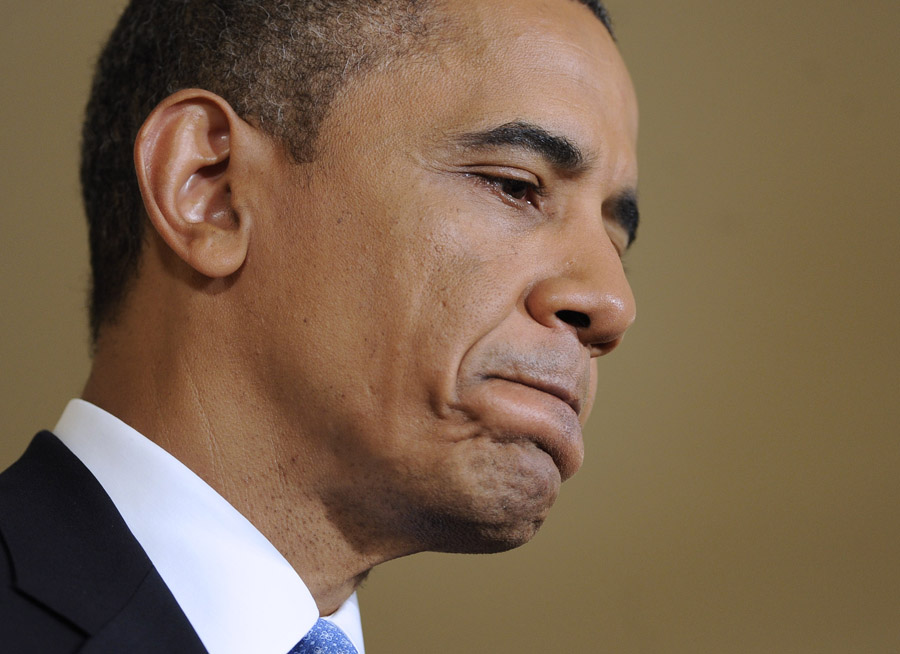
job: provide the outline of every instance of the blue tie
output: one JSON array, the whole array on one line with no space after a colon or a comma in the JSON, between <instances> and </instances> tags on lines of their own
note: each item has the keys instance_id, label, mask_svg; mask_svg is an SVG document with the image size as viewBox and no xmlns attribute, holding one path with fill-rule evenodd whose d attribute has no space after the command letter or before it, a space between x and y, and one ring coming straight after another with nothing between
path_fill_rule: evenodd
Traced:
<instances>
[{"instance_id":1,"label":"blue tie","mask_svg":"<svg viewBox=\"0 0 900 654\"><path fill-rule=\"evenodd\" d=\"M323 619L319 619L307 634L288 654L358 654L358 651L343 631L332 623Z\"/></svg>"}]
</instances>

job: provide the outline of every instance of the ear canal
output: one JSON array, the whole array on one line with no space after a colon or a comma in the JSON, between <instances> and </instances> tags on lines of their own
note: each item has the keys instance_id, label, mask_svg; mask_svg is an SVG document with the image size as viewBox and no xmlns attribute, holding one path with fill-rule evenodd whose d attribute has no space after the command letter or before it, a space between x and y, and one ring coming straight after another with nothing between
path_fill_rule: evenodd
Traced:
<instances>
[{"instance_id":1,"label":"ear canal","mask_svg":"<svg viewBox=\"0 0 900 654\"><path fill-rule=\"evenodd\" d=\"M230 206L230 190L225 179L228 166L228 158L222 161L199 169L190 175L179 192L178 202L185 221L192 224L207 222L225 228L233 226L236 222L234 214ZM219 187L214 192L210 192L214 187Z\"/></svg>"}]
</instances>

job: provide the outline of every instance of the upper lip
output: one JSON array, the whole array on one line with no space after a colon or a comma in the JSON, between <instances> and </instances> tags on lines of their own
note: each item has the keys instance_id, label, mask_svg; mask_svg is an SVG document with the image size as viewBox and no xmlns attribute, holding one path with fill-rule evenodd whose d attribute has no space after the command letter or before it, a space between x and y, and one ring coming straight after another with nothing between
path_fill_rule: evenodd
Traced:
<instances>
[{"instance_id":1,"label":"upper lip","mask_svg":"<svg viewBox=\"0 0 900 654\"><path fill-rule=\"evenodd\" d=\"M576 389L576 384L567 384L561 380L544 377L538 377L518 375L513 376L501 375L489 375L489 378L494 378L521 384L552 395L560 399L572 408L576 415L580 415L582 403L580 395Z\"/></svg>"}]
</instances>

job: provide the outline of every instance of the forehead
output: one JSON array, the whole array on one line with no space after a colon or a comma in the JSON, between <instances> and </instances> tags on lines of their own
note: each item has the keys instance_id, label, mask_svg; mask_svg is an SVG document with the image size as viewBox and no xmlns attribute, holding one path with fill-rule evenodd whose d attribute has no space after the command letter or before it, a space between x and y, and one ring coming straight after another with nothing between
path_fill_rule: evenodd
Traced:
<instances>
[{"instance_id":1,"label":"forehead","mask_svg":"<svg viewBox=\"0 0 900 654\"><path fill-rule=\"evenodd\" d=\"M396 60L345 86L331 112L341 134L340 143L357 130L393 132L394 145L417 136L439 142L455 135L514 122L527 122L567 138L596 160L606 160L605 169L625 170L627 176L635 177L634 150L637 133L637 106L629 75L607 29L588 8L575 0L444 0L436 3L435 15L423 53Z\"/></svg>"},{"instance_id":2,"label":"forehead","mask_svg":"<svg viewBox=\"0 0 900 654\"><path fill-rule=\"evenodd\" d=\"M455 55L459 66L469 70L473 99L513 104L543 112L549 121L565 123L569 114L571 123L558 125L577 132L582 129L575 121L606 123L603 127L621 129L628 140L636 139L637 121L636 102L629 75L607 29L588 8L575 0L556 0L478 1L459 0L447 6L458 29L458 40L447 56Z\"/></svg>"},{"instance_id":3,"label":"forehead","mask_svg":"<svg viewBox=\"0 0 900 654\"><path fill-rule=\"evenodd\" d=\"M591 85L600 85L620 92L625 100L632 92L626 71L611 36L606 28L590 9L577 0L448 0L439 4L439 26L434 37L445 41L442 51L448 59L455 53L458 62L472 65L504 62L522 66L521 72L548 73ZM480 77L488 80L494 71L479 68Z\"/></svg>"}]
</instances>

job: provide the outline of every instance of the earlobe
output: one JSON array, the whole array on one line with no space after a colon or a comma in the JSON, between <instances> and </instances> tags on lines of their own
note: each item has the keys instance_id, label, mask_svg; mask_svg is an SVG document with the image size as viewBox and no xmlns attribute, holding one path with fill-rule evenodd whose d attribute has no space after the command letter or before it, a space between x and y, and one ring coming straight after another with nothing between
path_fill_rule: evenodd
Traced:
<instances>
[{"instance_id":1,"label":"earlobe","mask_svg":"<svg viewBox=\"0 0 900 654\"><path fill-rule=\"evenodd\" d=\"M246 217L238 215L232 201L233 165L233 135L241 120L223 99L207 91L188 89L169 96L148 117L137 136L134 154L137 177L149 220L166 244L189 266L207 277L216 278L231 275L241 267L246 257L249 238Z\"/></svg>"}]
</instances>

